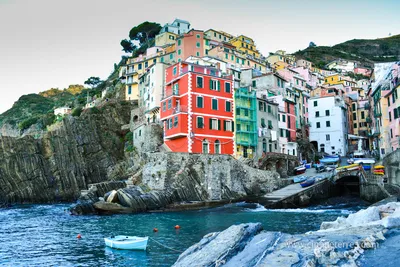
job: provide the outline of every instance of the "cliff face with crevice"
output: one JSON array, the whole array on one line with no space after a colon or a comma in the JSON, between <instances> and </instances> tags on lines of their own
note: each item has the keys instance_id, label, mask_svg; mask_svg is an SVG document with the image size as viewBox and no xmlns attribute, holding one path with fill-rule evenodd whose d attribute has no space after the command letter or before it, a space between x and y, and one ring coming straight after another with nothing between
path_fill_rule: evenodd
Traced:
<instances>
[{"instance_id":1,"label":"cliff face with crevice","mask_svg":"<svg viewBox=\"0 0 400 267\"><path fill-rule=\"evenodd\" d=\"M121 126L129 123L130 113L133 107L130 103L122 102L120 103L110 103L98 108L86 111L79 117L66 117L58 128L44 134L43 138L37 139L27 136L21 138L5 137L0 137L0 202L17 203L40 203L76 200L82 189L87 189L88 185L116 178L120 179L124 177L114 177L115 173L121 174L115 169L119 163L124 161L124 134L121 130Z\"/></svg>"}]
</instances>

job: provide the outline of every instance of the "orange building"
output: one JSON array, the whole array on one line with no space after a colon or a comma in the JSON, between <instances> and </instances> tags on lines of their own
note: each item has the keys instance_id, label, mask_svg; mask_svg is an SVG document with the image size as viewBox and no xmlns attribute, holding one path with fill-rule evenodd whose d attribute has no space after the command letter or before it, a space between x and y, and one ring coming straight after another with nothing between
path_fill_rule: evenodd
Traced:
<instances>
[{"instance_id":1,"label":"orange building","mask_svg":"<svg viewBox=\"0 0 400 267\"><path fill-rule=\"evenodd\" d=\"M205 153L216 154L234 154L234 121L233 78L231 75L227 76L223 76L220 70L216 68L207 66L202 66L185 62L181 62L166 68L166 75L163 99L161 101L161 110L160 117L164 124L164 143L173 152Z\"/></svg>"},{"instance_id":2,"label":"orange building","mask_svg":"<svg viewBox=\"0 0 400 267\"><path fill-rule=\"evenodd\" d=\"M176 46L177 60L180 62L186 60L189 56L193 56L202 57L204 56L205 47L204 49L204 32L200 30L195 30L193 29L189 31L189 32L179 36L176 41Z\"/></svg>"}]
</instances>

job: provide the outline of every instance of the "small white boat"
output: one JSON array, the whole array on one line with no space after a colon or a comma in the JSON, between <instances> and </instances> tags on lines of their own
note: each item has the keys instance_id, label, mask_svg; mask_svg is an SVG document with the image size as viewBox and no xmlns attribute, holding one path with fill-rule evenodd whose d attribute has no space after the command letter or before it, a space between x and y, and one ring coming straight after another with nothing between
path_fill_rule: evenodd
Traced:
<instances>
[{"instance_id":1,"label":"small white boat","mask_svg":"<svg viewBox=\"0 0 400 267\"><path fill-rule=\"evenodd\" d=\"M119 235L120 236L115 236L108 238L104 238L105 244L106 246L117 249L130 250L146 250L147 247L148 237L127 236L123 236Z\"/></svg>"}]
</instances>

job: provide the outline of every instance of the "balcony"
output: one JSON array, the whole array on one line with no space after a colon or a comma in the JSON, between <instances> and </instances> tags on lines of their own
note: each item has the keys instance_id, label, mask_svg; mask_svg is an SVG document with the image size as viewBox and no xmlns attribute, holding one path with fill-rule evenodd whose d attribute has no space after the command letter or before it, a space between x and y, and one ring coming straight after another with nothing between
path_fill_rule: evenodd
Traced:
<instances>
[{"instance_id":1,"label":"balcony","mask_svg":"<svg viewBox=\"0 0 400 267\"><path fill-rule=\"evenodd\" d=\"M170 90L166 90L164 97L165 98L172 96L179 96L179 90L169 89Z\"/></svg>"},{"instance_id":2,"label":"balcony","mask_svg":"<svg viewBox=\"0 0 400 267\"><path fill-rule=\"evenodd\" d=\"M138 82L137 81L132 79L128 79L126 83L128 85L137 84Z\"/></svg>"},{"instance_id":3,"label":"balcony","mask_svg":"<svg viewBox=\"0 0 400 267\"><path fill-rule=\"evenodd\" d=\"M382 115L382 113L380 111L376 112L374 110L374 117L381 117Z\"/></svg>"},{"instance_id":4,"label":"balcony","mask_svg":"<svg viewBox=\"0 0 400 267\"><path fill-rule=\"evenodd\" d=\"M188 107L184 105L180 105L173 108L173 114L184 113L188 113Z\"/></svg>"}]
</instances>

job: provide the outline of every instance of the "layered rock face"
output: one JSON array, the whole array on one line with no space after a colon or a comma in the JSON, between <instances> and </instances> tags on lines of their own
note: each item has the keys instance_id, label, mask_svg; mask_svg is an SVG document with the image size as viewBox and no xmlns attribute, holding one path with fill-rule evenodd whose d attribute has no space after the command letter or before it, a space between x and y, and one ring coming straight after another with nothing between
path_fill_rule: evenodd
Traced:
<instances>
[{"instance_id":1,"label":"layered rock face","mask_svg":"<svg viewBox=\"0 0 400 267\"><path fill-rule=\"evenodd\" d=\"M384 241L389 234L391 228L396 228L400 226L400 204L396 202L376 207L371 207L351 215L347 218L340 217L335 222L326 222L321 225L321 230L304 234L293 235L276 232L262 232L262 226L258 223L235 225L221 232L208 234L199 242L182 253L173 267L188 266L296 266L359 266L358 262L365 251L371 249L379 248L379 243ZM392 258L396 258L395 254Z\"/></svg>"},{"instance_id":2,"label":"layered rock face","mask_svg":"<svg viewBox=\"0 0 400 267\"><path fill-rule=\"evenodd\" d=\"M277 172L254 169L227 155L192 154L184 153L159 153L143 153L141 159L145 164L136 182L140 185L130 185L126 188L120 189L108 196L104 196L104 200L93 203L96 210L100 212L122 213L131 212L139 212L167 208L173 203L198 202L206 202L244 199L248 197L262 195L285 185ZM79 204L71 210L73 214L81 214Z\"/></svg>"},{"instance_id":3,"label":"layered rock face","mask_svg":"<svg viewBox=\"0 0 400 267\"><path fill-rule=\"evenodd\" d=\"M124 133L120 130L122 125L129 123L130 112L133 107L130 103L111 103L85 112L78 118L72 117L66 117L60 126L46 134L38 140L28 136L20 138L6 137L0 137L0 202L17 203L40 203L64 201L73 201L79 196L80 190L85 189L91 184L113 179L114 168L124 159L124 142L123 137Z\"/></svg>"}]
</instances>

